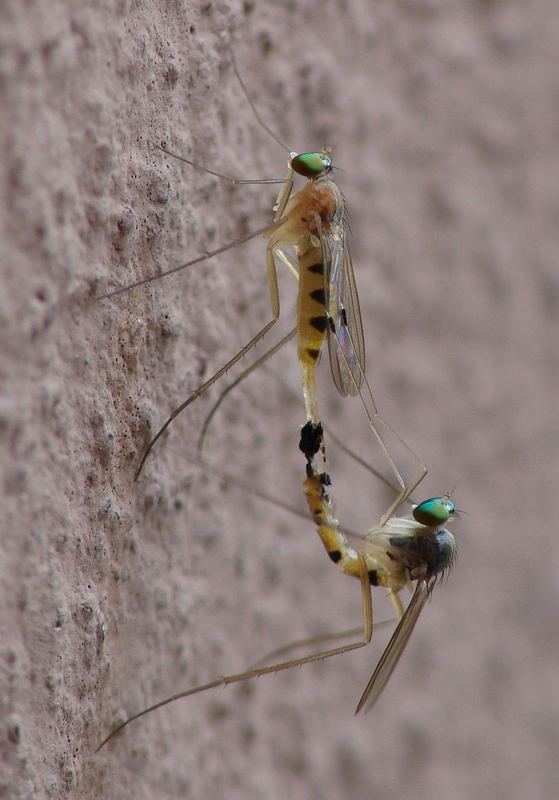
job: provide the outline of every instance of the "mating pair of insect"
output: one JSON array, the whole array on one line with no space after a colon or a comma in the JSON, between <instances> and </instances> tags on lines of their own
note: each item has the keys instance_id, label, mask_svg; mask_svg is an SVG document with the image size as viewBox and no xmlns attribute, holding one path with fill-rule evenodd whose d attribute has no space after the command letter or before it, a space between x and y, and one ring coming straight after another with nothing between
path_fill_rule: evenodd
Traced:
<instances>
[{"instance_id":1,"label":"mating pair of insect","mask_svg":"<svg viewBox=\"0 0 559 800\"><path fill-rule=\"evenodd\" d=\"M266 335L280 316L276 266L278 259L294 273L299 283L296 328L250 367L219 397L201 433L204 437L208 422L227 392L296 334L307 420L301 431L300 448L306 459L305 497L326 552L339 569L360 581L363 609L362 637L357 641L301 657L226 676L173 695L126 719L108 735L100 747L132 721L177 699L329 657L366 646L373 636L372 586L385 587L400 620L358 704L356 712L370 709L382 692L409 639L438 577L452 566L456 550L454 535L444 527L457 511L449 493L412 505L412 516L393 516L427 474L427 467L399 435L381 418L365 375L365 348L359 303L349 247L347 216L343 197L333 177L332 154L327 148L311 153L292 153L263 122L247 91L233 60L234 71L258 122L289 154L287 175L284 179L241 179L228 177L161 148L163 152L199 169L236 184L281 183L271 225L160 274L108 293L105 297L112 297L209 259L260 235L267 236L266 261L273 318L228 362L175 409L147 447L136 472L137 479L150 452L175 417L204 393ZM324 437L316 393L316 369L327 337L332 379L341 396L359 395L370 427L396 479L396 497L374 526L362 536L359 548L352 547L335 516L329 488L332 483L326 469ZM385 441L387 434L394 436L419 465L419 472L411 483L406 484ZM415 583L415 590L405 611L398 592ZM296 174L307 180L298 192L292 191ZM339 637L333 636L314 641L328 641Z\"/></svg>"}]
</instances>

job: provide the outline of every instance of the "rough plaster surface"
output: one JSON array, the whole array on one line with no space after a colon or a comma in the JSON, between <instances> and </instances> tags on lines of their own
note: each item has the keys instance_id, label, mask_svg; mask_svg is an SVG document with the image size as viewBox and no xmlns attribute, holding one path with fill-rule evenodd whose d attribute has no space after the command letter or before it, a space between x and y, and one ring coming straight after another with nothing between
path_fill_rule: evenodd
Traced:
<instances>
[{"instance_id":1,"label":"rough plaster surface","mask_svg":"<svg viewBox=\"0 0 559 800\"><path fill-rule=\"evenodd\" d=\"M299 2L12 2L2 8L0 63L2 207L1 376L2 507L0 657L0 796L16 800L35 798L384 798L552 798L559 788L558 561L556 510L558 467L558 80L559 16L556 1L454 0ZM257 125L229 66L231 41L253 98L267 120L295 150L334 145L339 177L352 210L353 248L369 348L369 369L384 413L432 467L422 497L458 484L455 499L467 512L455 525L461 556L449 581L437 590L389 687L372 715L355 718L352 710L383 646L181 702L135 723L97 756L93 749L118 719L176 690L247 666L264 653L294 638L359 623L359 588L328 563L310 521L294 517L200 471L181 454L193 446L212 398L193 405L154 455L138 485L131 482L138 454L167 413L269 319L261 242L105 304L93 301L104 290L171 266L266 223L275 191L267 187L235 188L165 158L152 145L161 141L202 164L240 176L282 176L286 157ZM297 388L297 367L293 350L278 355L272 376L262 371L226 402L209 435L207 458L245 481L300 506L302 463L295 446L303 409L287 387ZM331 450L340 517L361 531L376 520L388 499L369 475ZM321 404L331 425L370 457L376 452L357 405L339 400L325 378ZM293 280L282 279L286 330L293 319Z\"/></svg>"}]
</instances>

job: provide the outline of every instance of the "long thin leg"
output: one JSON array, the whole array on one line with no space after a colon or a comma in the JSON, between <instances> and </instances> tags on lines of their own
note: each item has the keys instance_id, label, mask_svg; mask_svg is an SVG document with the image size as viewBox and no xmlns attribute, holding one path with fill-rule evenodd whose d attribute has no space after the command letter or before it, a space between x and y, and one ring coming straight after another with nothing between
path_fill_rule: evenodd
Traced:
<instances>
[{"instance_id":1,"label":"long thin leg","mask_svg":"<svg viewBox=\"0 0 559 800\"><path fill-rule=\"evenodd\" d=\"M382 528L399 507L412 493L423 480L428 472L428 468L422 460L397 432L386 422L382 416L375 411L375 414L371 416L367 413L370 426L380 443L383 450L396 477L402 488L401 492L392 502L388 508L381 517L379 523ZM420 471L416 476L411 483L407 484L402 479L399 471L381 435L375 426L375 422L381 425L397 439L402 445L412 456L420 467Z\"/></svg>"},{"instance_id":2,"label":"long thin leg","mask_svg":"<svg viewBox=\"0 0 559 800\"><path fill-rule=\"evenodd\" d=\"M428 469L424 462L396 431L385 421L381 415L377 412L372 416L368 416L370 426L379 441L384 452L402 488L401 492L392 502L388 508L381 517L379 523L382 528L386 523L404 501L405 502L412 493L427 475ZM420 471L410 484L404 482L387 446L375 426L375 422L383 426L385 430L391 433L413 457L420 467Z\"/></svg>"},{"instance_id":3,"label":"long thin leg","mask_svg":"<svg viewBox=\"0 0 559 800\"><path fill-rule=\"evenodd\" d=\"M274 355L286 344L293 339L297 332L297 328L294 328L285 336L239 375L221 394L211 409L204 422L199 435L197 447L197 453L201 459L205 440L209 426L215 414L228 395L232 391L254 371Z\"/></svg>"},{"instance_id":4,"label":"long thin leg","mask_svg":"<svg viewBox=\"0 0 559 800\"><path fill-rule=\"evenodd\" d=\"M257 121L273 140L288 153L290 153L290 149L264 121L255 105L245 84L240 74L232 48L230 48L230 55L234 71L243 93ZM276 179L242 179L232 178L219 173L207 168L201 167L195 163L187 159L169 151L165 148L159 145L155 145L164 152L186 163L195 168L231 182L235 184L245 184L252 183L256 184L265 183L279 183L283 181Z\"/></svg>"},{"instance_id":5,"label":"long thin leg","mask_svg":"<svg viewBox=\"0 0 559 800\"><path fill-rule=\"evenodd\" d=\"M277 352L295 336L297 332L297 327L295 327L281 340L239 375L237 379L224 390L210 411L204 422L198 439L197 450L199 457L202 457L203 446L209 426L215 414L229 393L235 388L256 369L263 364ZM297 280L299 279L298 265L281 248L277 247L274 251L275 255L287 266Z\"/></svg>"},{"instance_id":6,"label":"long thin leg","mask_svg":"<svg viewBox=\"0 0 559 800\"><path fill-rule=\"evenodd\" d=\"M400 492L400 487L395 484L385 477L381 472L377 470L363 459L343 442L333 430L331 427L323 422L324 431L328 434L329 440L334 442L337 447L359 465L373 475L390 489L398 495ZM413 503L409 497L405 499L411 504Z\"/></svg>"},{"instance_id":7,"label":"long thin leg","mask_svg":"<svg viewBox=\"0 0 559 800\"><path fill-rule=\"evenodd\" d=\"M271 504L308 522L309 520L308 511L300 509L251 485L244 482L237 477L204 461L200 456L188 453L183 447L180 451L173 449L177 456L198 466L207 473L238 488L242 491L252 496Z\"/></svg>"},{"instance_id":8,"label":"long thin leg","mask_svg":"<svg viewBox=\"0 0 559 800\"><path fill-rule=\"evenodd\" d=\"M197 445L197 454L199 459L203 460L203 451L206 437L212 420L223 402L230 393L234 389L254 371L270 359L273 355L293 338L296 333L296 328L290 331L287 335L239 375L221 394L204 421ZM329 438L343 452L350 458L373 475L390 489L399 495L401 488L394 483L359 456L340 439L330 426L323 422L323 427ZM267 370L268 374L273 375L294 398L299 400L299 395L291 389L283 379L273 370ZM406 499L408 503L413 504L409 496Z\"/></svg>"},{"instance_id":9,"label":"long thin leg","mask_svg":"<svg viewBox=\"0 0 559 800\"><path fill-rule=\"evenodd\" d=\"M198 466L205 472L214 476L220 480L225 481L245 492L250 495L277 507L302 519L308 523L309 519L308 510L302 510L280 499L244 482L237 477L208 463L202 458L197 455L189 453L183 447L181 451L174 449L172 450L177 456ZM349 535L357 539L362 539L362 535L344 526L344 532Z\"/></svg>"},{"instance_id":10,"label":"long thin leg","mask_svg":"<svg viewBox=\"0 0 559 800\"><path fill-rule=\"evenodd\" d=\"M197 452L200 458L202 457L203 447L209 426L215 414L230 392L235 388L256 369L263 364L277 352L295 336L297 332L297 325L281 340L239 375L237 379L224 390L210 411L204 422L198 439ZM275 248L274 253L285 264L298 281L299 275L297 264L280 248Z\"/></svg>"},{"instance_id":11,"label":"long thin leg","mask_svg":"<svg viewBox=\"0 0 559 800\"><path fill-rule=\"evenodd\" d=\"M357 367L362 377L362 384L366 388L367 396L366 399L360 387L355 383L356 388L367 417L370 428L380 445L401 489L401 491L381 517L379 525L383 527L399 506L407 499L428 473L427 467L423 461L399 434L384 419L379 413L371 388L358 362ZM377 425L382 426L385 430L392 434L411 455L420 467L419 473L409 485L406 484ZM348 369L349 374L353 375L346 358L344 350L340 345L340 351Z\"/></svg>"},{"instance_id":12,"label":"long thin leg","mask_svg":"<svg viewBox=\"0 0 559 800\"><path fill-rule=\"evenodd\" d=\"M298 265L285 251L278 247L276 250L276 254L288 268L292 273L297 280L299 280L299 270Z\"/></svg>"},{"instance_id":13,"label":"long thin leg","mask_svg":"<svg viewBox=\"0 0 559 800\"><path fill-rule=\"evenodd\" d=\"M291 155L288 161L288 172L283 186L279 193L273 208L274 212L274 223L276 223L282 218L293 188L293 170L291 166Z\"/></svg>"},{"instance_id":14,"label":"long thin leg","mask_svg":"<svg viewBox=\"0 0 559 800\"><path fill-rule=\"evenodd\" d=\"M174 419L195 400L207 392L210 387L224 374L231 368L252 348L263 338L278 320L280 313L280 304L273 246L269 244L267 248L267 268L270 297L272 309L272 319L240 350L210 378L195 390L179 407L175 409L148 445L144 453L134 478L135 482L141 473L143 466L153 447Z\"/></svg>"},{"instance_id":15,"label":"long thin leg","mask_svg":"<svg viewBox=\"0 0 559 800\"><path fill-rule=\"evenodd\" d=\"M265 363L280 349L291 340L296 333L296 328L291 331L281 340L239 375L221 394L210 411L204 422L198 439L197 448L198 457L202 460L204 446L209 427L213 418L223 402L229 394L234 389L254 371ZM330 426L323 422L323 427L331 441L350 458L365 469L398 495L402 488L393 483L371 465L366 462L345 444L337 435ZM299 400L299 395L277 374L273 371L269 371L294 398ZM284 262L290 269L294 266L287 256ZM413 504L409 496L405 499L408 503ZM276 255L285 255L280 251L276 251Z\"/></svg>"},{"instance_id":16,"label":"long thin leg","mask_svg":"<svg viewBox=\"0 0 559 800\"><path fill-rule=\"evenodd\" d=\"M240 682L268 674L275 673L297 666L321 660L366 646L371 641L373 629L373 616L371 588L364 558L360 555L361 569L360 577L363 609L363 637L359 641L299 658L239 673L221 677L208 683L175 694L155 704L132 716L120 724L101 742L96 751L97 752L111 739L130 723L149 713L174 701L218 687Z\"/></svg>"},{"instance_id":17,"label":"long thin leg","mask_svg":"<svg viewBox=\"0 0 559 800\"><path fill-rule=\"evenodd\" d=\"M263 120L250 95L239 72L233 50L230 47L230 54L233 67L236 77L256 119L263 129L285 150L289 153L289 149L274 132Z\"/></svg>"},{"instance_id":18,"label":"long thin leg","mask_svg":"<svg viewBox=\"0 0 559 800\"><path fill-rule=\"evenodd\" d=\"M287 339L295 334L297 329L293 329L279 342L239 376L234 382L223 391L204 422L202 433L198 439L197 453L201 460L204 442L211 419L230 391L236 387L257 367L262 366L290 339ZM330 425L322 421L322 426L336 446L357 464L375 477L396 494L400 493L401 487L391 482L388 478L359 456L349 447L340 438ZM273 376L295 400L299 400L299 396L275 370L267 370L268 374ZM412 505L411 499L407 496L406 501Z\"/></svg>"},{"instance_id":19,"label":"long thin leg","mask_svg":"<svg viewBox=\"0 0 559 800\"><path fill-rule=\"evenodd\" d=\"M267 654L252 666L255 669L266 664L272 659L276 659L285 655L291 651L303 647L307 647L321 645L327 642L339 641L339 640L356 636L362 631L362 626L359 626L332 634L326 634L305 638L291 642ZM395 624L398 620L392 619L374 623L374 633L378 630Z\"/></svg>"},{"instance_id":20,"label":"long thin leg","mask_svg":"<svg viewBox=\"0 0 559 800\"><path fill-rule=\"evenodd\" d=\"M170 156L190 166L196 170L212 175L228 182L234 185L248 185L277 184L284 183L287 178L253 179L239 178L228 176L203 166L169 150L165 147L154 143L154 146L165 154Z\"/></svg>"},{"instance_id":21,"label":"long thin leg","mask_svg":"<svg viewBox=\"0 0 559 800\"><path fill-rule=\"evenodd\" d=\"M196 264L203 262L260 236L271 232L282 225L285 220L274 218L274 222L270 225L268 225L226 244L212 251L210 251L185 263L158 274L146 278L129 285L114 290L99 297L98 300L104 300L147 284L176 273Z\"/></svg>"},{"instance_id":22,"label":"long thin leg","mask_svg":"<svg viewBox=\"0 0 559 800\"><path fill-rule=\"evenodd\" d=\"M396 593L393 589L389 589L389 596L393 606L397 614L399 619L401 619L404 613L404 608L401 600L397 592Z\"/></svg>"}]
</instances>

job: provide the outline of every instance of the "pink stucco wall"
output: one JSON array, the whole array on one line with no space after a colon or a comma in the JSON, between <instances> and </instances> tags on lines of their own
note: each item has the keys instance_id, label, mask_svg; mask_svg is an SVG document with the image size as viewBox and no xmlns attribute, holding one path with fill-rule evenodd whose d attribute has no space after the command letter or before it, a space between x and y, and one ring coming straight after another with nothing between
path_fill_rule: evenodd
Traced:
<instances>
[{"instance_id":1,"label":"pink stucco wall","mask_svg":"<svg viewBox=\"0 0 559 800\"><path fill-rule=\"evenodd\" d=\"M0 575L0 796L16 800L39 798L167 800L171 798L453 798L551 798L557 794L559 546L555 521L558 478L558 182L559 13L555 0L480 2L458 0L250 2L43 2L7 4L0 63L2 211L0 321L2 504ZM388 689L371 715L355 718L352 712L383 645L281 675L185 700L135 723L97 756L92 751L117 720L177 690L247 666L263 654L295 638L359 624L359 586L337 572L324 554L312 525L225 484L186 460L216 391L186 412L133 485L134 465L149 435L175 406L269 319L262 245L259 241L170 279L107 303L93 302L102 291L188 259L265 224L274 195L271 187L232 187L163 157L152 145L161 141L202 164L239 176L282 176L286 155L258 126L229 65L230 42L252 96L268 122L297 151L332 145L352 215L352 245L368 344L368 371L382 412L431 467L420 498L452 488L464 515L454 525L461 555L449 581L438 588ZM206 458L223 470L302 509L298 426L304 421L294 349L287 350L228 399L210 430ZM375 523L388 500L373 479L330 447L339 518L355 531ZM325 369L321 395L325 419L364 456L382 465L358 404L336 398ZM293 321L294 280L281 277L285 331ZM389 611L380 591L379 618Z\"/></svg>"}]
</instances>

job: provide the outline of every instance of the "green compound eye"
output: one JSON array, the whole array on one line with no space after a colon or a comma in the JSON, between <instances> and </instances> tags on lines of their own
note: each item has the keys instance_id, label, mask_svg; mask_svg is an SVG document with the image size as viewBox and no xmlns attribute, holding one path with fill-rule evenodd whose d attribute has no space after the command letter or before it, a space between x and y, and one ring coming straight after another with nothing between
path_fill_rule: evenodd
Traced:
<instances>
[{"instance_id":1,"label":"green compound eye","mask_svg":"<svg viewBox=\"0 0 559 800\"><path fill-rule=\"evenodd\" d=\"M291 165L294 171L300 175L309 179L318 177L332 170L332 157L326 153L322 152L320 153L305 153L295 155L291 160Z\"/></svg>"},{"instance_id":2,"label":"green compound eye","mask_svg":"<svg viewBox=\"0 0 559 800\"><path fill-rule=\"evenodd\" d=\"M420 523L429 527L439 526L444 524L455 514L455 504L447 497L435 497L426 500L416 506L413 510L413 517Z\"/></svg>"}]
</instances>

